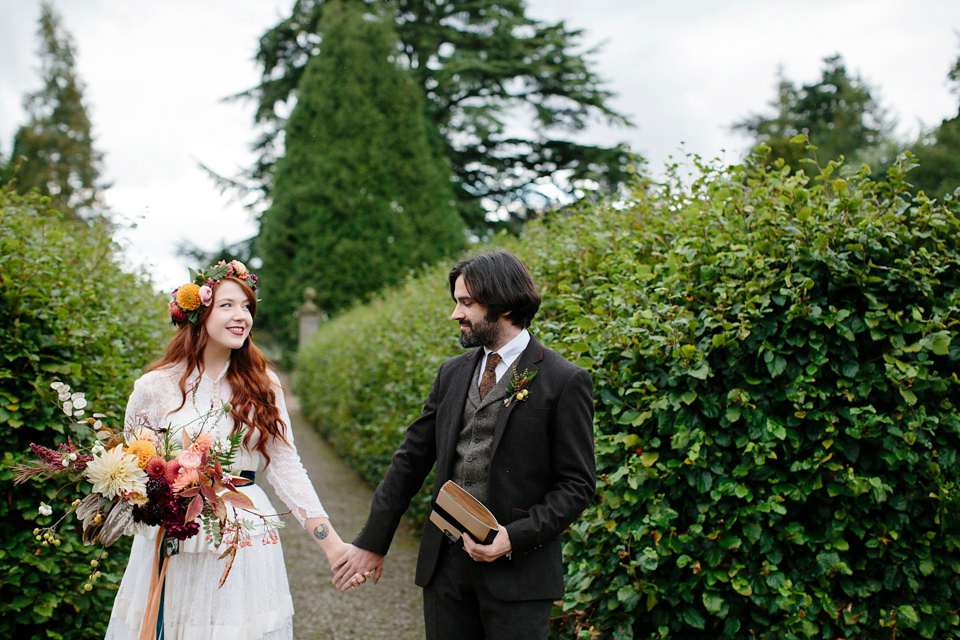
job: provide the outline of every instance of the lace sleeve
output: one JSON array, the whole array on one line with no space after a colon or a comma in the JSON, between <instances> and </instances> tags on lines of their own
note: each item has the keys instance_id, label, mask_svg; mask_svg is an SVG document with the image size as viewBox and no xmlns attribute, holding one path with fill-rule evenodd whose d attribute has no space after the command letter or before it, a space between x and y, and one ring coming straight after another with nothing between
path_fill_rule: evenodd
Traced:
<instances>
[{"instance_id":1,"label":"lace sleeve","mask_svg":"<svg viewBox=\"0 0 960 640\"><path fill-rule=\"evenodd\" d=\"M151 372L141 377L135 381L134 388L129 398L126 408L124 426L128 429L133 429L145 422L156 429L165 426L162 422L167 414L166 406L169 402L169 390L165 389L164 379L160 372Z\"/></svg>"},{"instance_id":2,"label":"lace sleeve","mask_svg":"<svg viewBox=\"0 0 960 640\"><path fill-rule=\"evenodd\" d=\"M278 380L274 380L274 388L281 419L284 425L284 435L287 443L273 437L267 448L271 461L266 467L267 478L279 498L285 503L302 527L308 518L328 516L302 464L294 443L293 432L282 389Z\"/></svg>"}]
</instances>

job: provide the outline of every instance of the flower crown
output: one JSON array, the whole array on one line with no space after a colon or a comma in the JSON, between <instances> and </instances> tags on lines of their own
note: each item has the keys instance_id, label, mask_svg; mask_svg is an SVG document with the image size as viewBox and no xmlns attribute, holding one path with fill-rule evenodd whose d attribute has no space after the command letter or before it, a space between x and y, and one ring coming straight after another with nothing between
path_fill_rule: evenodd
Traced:
<instances>
[{"instance_id":1,"label":"flower crown","mask_svg":"<svg viewBox=\"0 0 960 640\"><path fill-rule=\"evenodd\" d=\"M182 285L172 291L169 307L172 322L179 326L189 321L195 325L199 323L199 318L204 307L208 307L212 303L214 286L221 280L227 277L234 277L244 282L255 292L258 286L258 277L250 272L240 261L234 260L230 262L221 261L207 269L198 271L190 270L191 282Z\"/></svg>"}]
</instances>

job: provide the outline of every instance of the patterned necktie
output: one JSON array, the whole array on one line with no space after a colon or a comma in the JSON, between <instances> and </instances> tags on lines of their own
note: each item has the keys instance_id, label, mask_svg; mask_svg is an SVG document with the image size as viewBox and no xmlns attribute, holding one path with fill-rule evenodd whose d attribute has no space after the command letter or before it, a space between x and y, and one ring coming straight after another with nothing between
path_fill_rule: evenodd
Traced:
<instances>
[{"instance_id":1,"label":"patterned necktie","mask_svg":"<svg viewBox=\"0 0 960 640\"><path fill-rule=\"evenodd\" d=\"M493 388L497 382L495 370L497 365L501 359L500 355L495 352L491 352L488 356L479 387L479 393L482 400Z\"/></svg>"}]
</instances>

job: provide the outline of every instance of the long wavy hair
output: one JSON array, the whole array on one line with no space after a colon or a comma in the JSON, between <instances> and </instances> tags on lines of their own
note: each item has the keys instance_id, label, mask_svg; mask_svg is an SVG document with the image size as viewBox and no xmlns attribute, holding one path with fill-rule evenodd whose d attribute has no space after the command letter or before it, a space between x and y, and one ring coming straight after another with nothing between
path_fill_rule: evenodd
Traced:
<instances>
[{"instance_id":1,"label":"long wavy hair","mask_svg":"<svg viewBox=\"0 0 960 640\"><path fill-rule=\"evenodd\" d=\"M270 438L279 438L286 442L283 432L284 424L281 419L275 392L268 374L267 361L262 352L253 344L250 334L241 347L232 351L226 378L232 391L230 416L234 419L234 433L246 430L243 441L248 448L254 432L259 432L259 439L253 448L262 455L269 465L270 458L266 448ZM178 384L183 397L177 411L185 405L187 398L187 377L196 369L201 376L204 371L203 354L209 339L205 324L213 305L203 308L197 324L186 322L180 326L168 345L165 355L149 367L148 372L184 362L187 366ZM243 290L250 305L251 317L256 318L257 303L254 291L243 280L230 276L219 281L214 289L214 297L219 284L228 280L237 283Z\"/></svg>"}]
</instances>

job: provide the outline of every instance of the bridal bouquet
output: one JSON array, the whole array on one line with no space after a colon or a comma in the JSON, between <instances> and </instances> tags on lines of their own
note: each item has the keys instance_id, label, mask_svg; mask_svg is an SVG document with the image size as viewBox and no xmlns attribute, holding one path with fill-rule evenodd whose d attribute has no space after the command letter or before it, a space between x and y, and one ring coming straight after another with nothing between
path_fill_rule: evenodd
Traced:
<instances>
[{"instance_id":1,"label":"bridal bouquet","mask_svg":"<svg viewBox=\"0 0 960 640\"><path fill-rule=\"evenodd\" d=\"M251 481L225 473L239 450L242 434L237 433L226 439L216 439L203 429L209 420L228 413L232 407L226 403L201 416L199 428L192 438L185 429L155 428L141 415L122 429L110 428L101 421L101 413L85 417L86 400L83 393L72 392L67 384L55 382L50 386L58 395L58 404L66 416L90 433L90 445L76 445L71 437L56 450L35 444L30 448L38 458L16 468L15 484L34 478L42 480L57 479L66 485L87 482L92 486L87 496L72 503L61 518L49 527L34 529L35 538L42 544L59 545L56 529L72 511L81 520L83 544L109 546L122 535L133 535L138 523L162 527L167 538L185 540L199 534L202 520L205 535L215 545L226 544L226 549L221 556L229 558L219 585L226 580L238 549L249 544L254 522L237 517L237 510L254 509L252 501L236 489ZM267 540L276 541L275 522L256 514L268 527ZM42 514L51 516L53 508L43 502L39 509ZM226 505L235 507L232 516Z\"/></svg>"}]
</instances>

